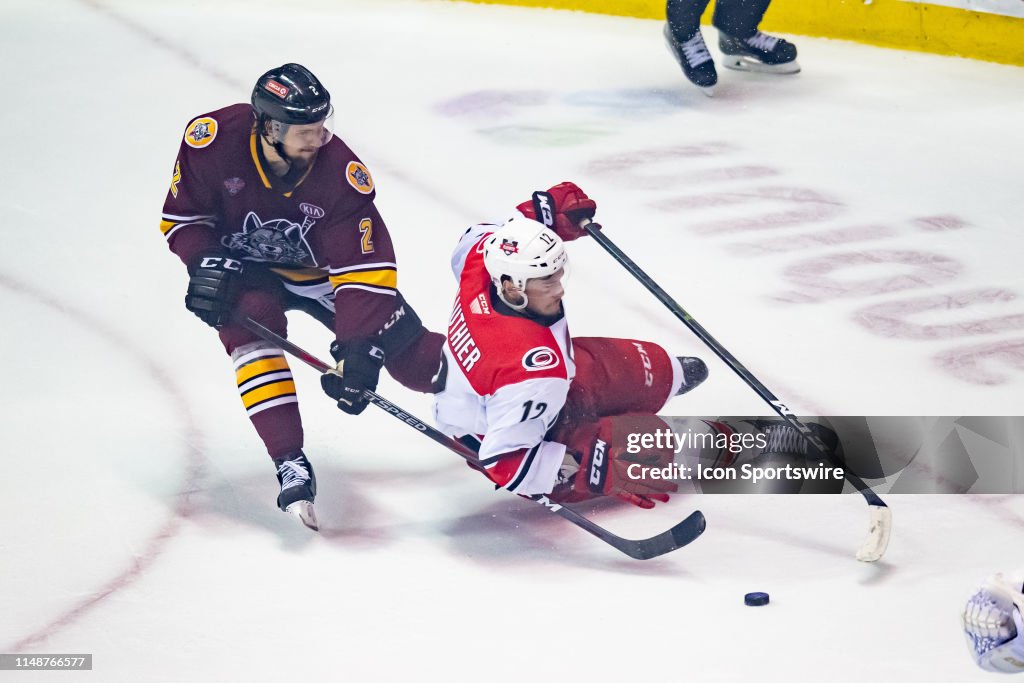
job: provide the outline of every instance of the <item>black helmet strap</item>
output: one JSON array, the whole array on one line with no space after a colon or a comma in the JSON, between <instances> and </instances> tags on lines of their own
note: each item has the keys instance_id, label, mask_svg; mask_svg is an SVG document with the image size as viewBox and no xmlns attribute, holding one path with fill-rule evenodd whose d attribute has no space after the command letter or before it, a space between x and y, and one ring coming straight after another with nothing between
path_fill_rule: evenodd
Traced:
<instances>
[{"instance_id":1,"label":"black helmet strap","mask_svg":"<svg viewBox=\"0 0 1024 683\"><path fill-rule=\"evenodd\" d=\"M273 189L284 193L292 191L308 170L308 167L299 167L292 158L285 153L283 143L269 138L266 132L266 123L272 119L261 114L257 121L260 137L269 143L281 159L287 163L289 168L283 177L269 172L267 177ZM264 152L262 145L257 145L257 153L260 163L269 169L270 164Z\"/></svg>"}]
</instances>

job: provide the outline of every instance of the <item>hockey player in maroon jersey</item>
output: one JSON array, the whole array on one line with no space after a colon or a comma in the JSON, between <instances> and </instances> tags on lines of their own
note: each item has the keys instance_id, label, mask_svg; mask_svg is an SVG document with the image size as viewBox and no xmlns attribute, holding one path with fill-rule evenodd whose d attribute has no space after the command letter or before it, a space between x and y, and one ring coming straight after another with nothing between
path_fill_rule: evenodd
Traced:
<instances>
[{"instance_id":1,"label":"hockey player in maroon jersey","mask_svg":"<svg viewBox=\"0 0 1024 683\"><path fill-rule=\"evenodd\" d=\"M522 495L547 494L558 503L610 495L648 509L677 488L664 480L634 479L627 475L628 458L622 449L611 448L611 416L643 414L648 421L673 397L691 390L707 377L707 367L699 358L674 357L652 342L623 339L570 337L563 301L562 279L567 258L564 243L585 235L578 223L594 216L597 204L573 183L562 183L518 206L519 213L502 224L477 224L464 233L451 260L459 288L443 351L447 368L446 386L435 398L434 413L439 429L477 449L483 471L495 484ZM544 214L553 230L533 219Z\"/></svg>"},{"instance_id":2,"label":"hockey player in maroon jersey","mask_svg":"<svg viewBox=\"0 0 1024 683\"><path fill-rule=\"evenodd\" d=\"M281 335L286 333L285 310L307 311L333 331L336 339L331 349L339 368L324 376L323 387L346 413L359 414L366 406L362 390L375 389L381 366L406 387L429 393L439 366L443 336L428 332L398 290L396 258L388 231L374 204L375 184L366 166L331 129L333 110L329 93L311 72L298 64L286 64L261 75L252 91L251 103L236 104L196 117L186 128L163 209L161 229L171 249L187 266L189 277L185 306L216 330L234 364L238 388L249 417L275 464L280 485L279 508L298 514L309 527L317 528L313 506L317 480L303 450L303 432L292 375L282 351L246 330L237 320L248 315Z\"/></svg>"}]
</instances>

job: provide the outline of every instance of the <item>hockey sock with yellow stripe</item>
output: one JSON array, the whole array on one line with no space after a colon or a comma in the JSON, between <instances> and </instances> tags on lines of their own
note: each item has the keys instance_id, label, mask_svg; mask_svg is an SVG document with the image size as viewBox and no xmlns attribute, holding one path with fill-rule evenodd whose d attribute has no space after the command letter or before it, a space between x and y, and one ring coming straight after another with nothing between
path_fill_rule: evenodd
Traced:
<instances>
[{"instance_id":1,"label":"hockey sock with yellow stripe","mask_svg":"<svg viewBox=\"0 0 1024 683\"><path fill-rule=\"evenodd\" d=\"M290 368L281 350L263 341L237 347L231 354L236 374L236 381L243 404L249 417L272 458L301 449L303 445L303 434L294 381Z\"/></svg>"}]
</instances>

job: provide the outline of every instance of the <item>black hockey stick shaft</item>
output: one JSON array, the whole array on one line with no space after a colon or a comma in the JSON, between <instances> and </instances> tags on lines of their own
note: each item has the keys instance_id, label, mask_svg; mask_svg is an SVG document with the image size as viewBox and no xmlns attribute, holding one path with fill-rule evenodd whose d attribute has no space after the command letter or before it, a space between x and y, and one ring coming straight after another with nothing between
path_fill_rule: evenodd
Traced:
<instances>
[{"instance_id":1,"label":"black hockey stick shaft","mask_svg":"<svg viewBox=\"0 0 1024 683\"><path fill-rule=\"evenodd\" d=\"M842 468L846 478L864 497L869 505L886 507L885 503L863 480L843 466L822 440L720 343L611 240L605 235L598 223L588 222L581 226L617 261L680 320L763 399L767 402L780 417L799 432L819 456Z\"/></svg>"},{"instance_id":2,"label":"black hockey stick shaft","mask_svg":"<svg viewBox=\"0 0 1024 683\"><path fill-rule=\"evenodd\" d=\"M701 511L695 511L687 518L670 529L650 538L638 540L625 539L614 534L574 511L538 494L524 497L536 502L624 553L635 559L649 559L666 553L688 544L701 535L707 526ZM442 433L373 391L363 390L368 401L461 457L472 465L478 466L479 462L477 455L473 450L456 440ZM288 352L322 374L335 368L251 318L245 317L238 320L250 332Z\"/></svg>"}]
</instances>

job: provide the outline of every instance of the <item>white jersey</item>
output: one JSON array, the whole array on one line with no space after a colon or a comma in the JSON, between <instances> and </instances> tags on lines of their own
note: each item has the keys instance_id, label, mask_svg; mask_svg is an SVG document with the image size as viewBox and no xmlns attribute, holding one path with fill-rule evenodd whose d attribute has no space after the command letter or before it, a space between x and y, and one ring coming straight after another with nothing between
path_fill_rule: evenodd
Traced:
<instances>
[{"instance_id":1,"label":"white jersey","mask_svg":"<svg viewBox=\"0 0 1024 683\"><path fill-rule=\"evenodd\" d=\"M554 487L565 456L565 445L544 440L564 405L575 370L571 340L565 317L548 326L509 311L496 297L483 261L482 247L486 238L500 226L482 223L466 231L452 256L452 267L459 285L443 351L448 369L445 390L435 396L434 419L440 430L454 437L470 435L480 440L479 458L488 476L498 485L523 495L550 493Z\"/></svg>"}]
</instances>

